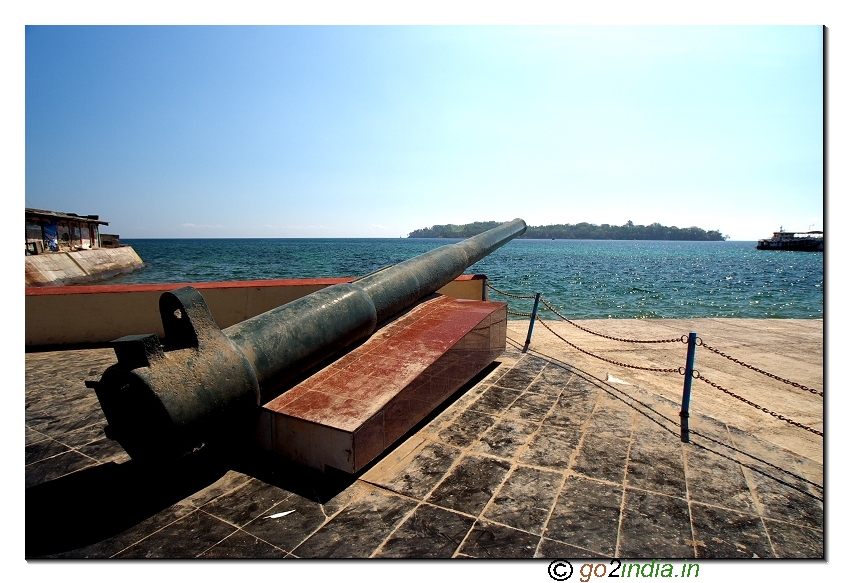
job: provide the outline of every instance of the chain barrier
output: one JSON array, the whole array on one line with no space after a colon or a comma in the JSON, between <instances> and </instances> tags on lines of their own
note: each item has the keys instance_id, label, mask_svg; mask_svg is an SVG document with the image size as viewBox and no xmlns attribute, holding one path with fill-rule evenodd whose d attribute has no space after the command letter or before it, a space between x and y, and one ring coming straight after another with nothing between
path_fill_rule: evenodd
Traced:
<instances>
[{"instance_id":1,"label":"chain barrier","mask_svg":"<svg viewBox=\"0 0 848 583\"><path fill-rule=\"evenodd\" d=\"M505 296L517 299L535 299L535 295L517 295L506 292L499 289L495 287L486 279L486 286L491 289L497 293Z\"/></svg>"},{"instance_id":2,"label":"chain barrier","mask_svg":"<svg viewBox=\"0 0 848 583\"><path fill-rule=\"evenodd\" d=\"M549 310L561 318L565 321L581 330L594 335L615 341L633 343L674 343L678 342L687 343L688 337L684 335L678 338L655 340L645 340L627 339L615 337L599 333L588 329L572 321L559 312L548 302L542 298L541 301L545 306Z\"/></svg>"},{"instance_id":3,"label":"chain barrier","mask_svg":"<svg viewBox=\"0 0 848 583\"><path fill-rule=\"evenodd\" d=\"M675 368L665 368L645 367L618 362L589 352L573 344L561 336L552 329L537 315L536 320L558 338L570 346L581 352L593 357L615 365L627 368L653 372L670 373L678 373L682 374L683 367Z\"/></svg>"},{"instance_id":4,"label":"chain barrier","mask_svg":"<svg viewBox=\"0 0 848 583\"><path fill-rule=\"evenodd\" d=\"M746 456L764 465L768 466L796 479L807 483L823 490L823 486L817 483L735 447L721 442L694 429L690 429L691 434L701 437L718 445ZM622 398L612 394L606 389L608 388L637 403L661 418L669 422L672 426L679 427L678 422L657 410L651 406L617 387L607 384L605 388L602 384L597 386L612 396L625 402ZM740 464L797 490L796 486L767 474L755 467L694 442L689 444L705 449L732 461ZM532 351L550 360L563 368L571 370L570 366L549 355L534 350ZM676 436L675 432L666 427L660 422L643 412L646 417L670 433ZM516 347L522 346L517 342L508 338ZM632 404L626 404L638 411ZM809 492L799 491L809 496Z\"/></svg>"},{"instance_id":5,"label":"chain barrier","mask_svg":"<svg viewBox=\"0 0 848 583\"><path fill-rule=\"evenodd\" d=\"M696 345L702 346L708 350L742 366L764 375L792 386L819 396L823 398L823 392L808 387L797 382L788 380L748 364L721 351L705 343L699 338L696 340Z\"/></svg>"},{"instance_id":6,"label":"chain barrier","mask_svg":"<svg viewBox=\"0 0 848 583\"><path fill-rule=\"evenodd\" d=\"M512 315L526 317L532 317L532 313L516 312L518 311L507 310L507 313Z\"/></svg>"},{"instance_id":7,"label":"chain barrier","mask_svg":"<svg viewBox=\"0 0 848 583\"><path fill-rule=\"evenodd\" d=\"M695 370L693 373L693 378L699 379L713 387L751 406L755 408L771 415L794 426L804 429L810 432L823 437L823 432L817 430L802 424L782 415L761 406L747 399L728 390L700 375L699 371Z\"/></svg>"},{"instance_id":8,"label":"chain barrier","mask_svg":"<svg viewBox=\"0 0 848 583\"><path fill-rule=\"evenodd\" d=\"M579 347L564 338L556 332L537 314L535 319L539 321L548 331L571 347L589 356L621 367L652 372L686 374L686 367L670 368L644 367L620 362L597 355ZM755 408L792 425L823 437L823 432L819 431L766 408L728 390L700 375L700 371L694 370L691 378L699 379L713 387ZM572 321L558 311L546 299L540 298L543 305L550 311L566 322L585 332L614 341L633 343L649 343L653 344L681 342L685 344L689 344L689 338L685 334L678 338L657 340L641 340L620 338L599 333L583 327ZM796 382L788 380L753 366L731 356L705 343L699 336L695 341L695 346L702 346L710 351L749 369L784 383L817 395L823 398L823 392L815 390ZM495 287L486 280L486 285L491 289L500 294L517 299L535 299L536 295L521 296L502 291ZM533 314L513 311L508 309L507 313L518 316L533 318Z\"/></svg>"}]
</instances>

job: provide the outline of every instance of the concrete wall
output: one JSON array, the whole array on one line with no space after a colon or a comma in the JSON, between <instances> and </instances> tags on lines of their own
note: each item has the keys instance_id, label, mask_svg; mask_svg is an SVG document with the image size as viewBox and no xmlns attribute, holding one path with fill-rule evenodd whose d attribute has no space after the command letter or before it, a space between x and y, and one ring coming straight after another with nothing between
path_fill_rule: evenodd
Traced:
<instances>
[{"instance_id":1,"label":"concrete wall","mask_svg":"<svg viewBox=\"0 0 848 583\"><path fill-rule=\"evenodd\" d=\"M107 249L100 248L69 252L47 253L25 257L25 286L62 286L75 283L85 283L101 280L123 273L128 273L143 266L143 262L130 246Z\"/></svg>"},{"instance_id":2,"label":"concrete wall","mask_svg":"<svg viewBox=\"0 0 848 583\"><path fill-rule=\"evenodd\" d=\"M204 297L219 327L225 328L333 284L349 282L352 278L324 278L303 280L270 280L214 283L80 286L60 287L30 287L25 289L25 343L27 347L71 345L108 342L123 336L133 334L155 333L161 337L164 335L157 302L163 292L190 285L198 289ZM467 276L463 275L438 291L451 297L480 300L483 295L485 277L481 275Z\"/></svg>"}]
</instances>

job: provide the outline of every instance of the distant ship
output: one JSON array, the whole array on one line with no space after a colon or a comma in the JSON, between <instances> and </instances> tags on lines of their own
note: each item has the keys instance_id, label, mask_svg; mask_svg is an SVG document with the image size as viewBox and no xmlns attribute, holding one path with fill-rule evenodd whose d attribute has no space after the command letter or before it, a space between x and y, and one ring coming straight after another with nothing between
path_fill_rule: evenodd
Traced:
<instances>
[{"instance_id":1,"label":"distant ship","mask_svg":"<svg viewBox=\"0 0 848 583\"><path fill-rule=\"evenodd\" d=\"M757 246L757 250L807 251L818 252L823 252L824 248L824 244L823 231L793 232L785 232L781 226L780 231L774 232L772 238L759 240Z\"/></svg>"}]
</instances>

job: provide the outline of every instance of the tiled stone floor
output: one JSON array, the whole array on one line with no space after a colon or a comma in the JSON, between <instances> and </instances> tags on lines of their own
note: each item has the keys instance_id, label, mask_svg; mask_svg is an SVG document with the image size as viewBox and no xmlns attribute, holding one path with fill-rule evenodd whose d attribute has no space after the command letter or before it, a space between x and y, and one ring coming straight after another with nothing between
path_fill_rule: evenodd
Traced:
<instances>
[{"instance_id":1,"label":"tiled stone floor","mask_svg":"<svg viewBox=\"0 0 848 583\"><path fill-rule=\"evenodd\" d=\"M692 416L692 443L679 442L676 404L631 385L623 388L597 379L554 360L520 352L510 344L498 367L493 366L359 475L317 474L245 448L203 454L171 468L142 468L102 434L105 422L93 392L82 385L85 377L97 375L115 360L111 349L26 354L26 557L206 558L367 557L593 558L598 557L680 558L817 557L823 556L823 491L805 480L821 484L822 466L708 417Z\"/></svg>"}]
</instances>

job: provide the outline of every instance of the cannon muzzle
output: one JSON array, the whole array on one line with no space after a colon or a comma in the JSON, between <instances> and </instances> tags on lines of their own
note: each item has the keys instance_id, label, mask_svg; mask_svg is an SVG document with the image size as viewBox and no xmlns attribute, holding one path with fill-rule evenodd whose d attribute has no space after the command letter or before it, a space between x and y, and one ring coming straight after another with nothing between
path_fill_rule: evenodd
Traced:
<instances>
[{"instance_id":1,"label":"cannon muzzle","mask_svg":"<svg viewBox=\"0 0 848 583\"><path fill-rule=\"evenodd\" d=\"M222 330L218 328L201 294L190 286L162 294L159 307L165 333L163 346L155 334L126 336L113 342L118 362L106 370L99 381L88 383L94 388L109 425L107 435L120 443L133 459L170 459L185 454L201 443L244 432L263 402L273 397L275 388L330 356L373 333L379 325L454 280L469 267L526 230L524 220L517 219L455 244L443 246L347 284L331 286Z\"/></svg>"}]
</instances>

